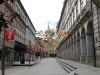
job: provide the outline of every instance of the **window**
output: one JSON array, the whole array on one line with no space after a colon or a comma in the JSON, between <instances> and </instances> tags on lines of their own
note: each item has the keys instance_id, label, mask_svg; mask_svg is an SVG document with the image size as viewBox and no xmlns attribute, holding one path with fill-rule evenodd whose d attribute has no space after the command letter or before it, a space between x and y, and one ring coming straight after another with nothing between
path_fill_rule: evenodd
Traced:
<instances>
[{"instance_id":1,"label":"window","mask_svg":"<svg viewBox=\"0 0 100 75\"><path fill-rule=\"evenodd\" d=\"M68 21L68 31L69 29L69 19Z\"/></svg>"},{"instance_id":2,"label":"window","mask_svg":"<svg viewBox=\"0 0 100 75\"><path fill-rule=\"evenodd\" d=\"M16 11L18 11L18 6L16 4Z\"/></svg>"},{"instance_id":3,"label":"window","mask_svg":"<svg viewBox=\"0 0 100 75\"><path fill-rule=\"evenodd\" d=\"M78 3L76 6L76 18L78 15Z\"/></svg>"},{"instance_id":4,"label":"window","mask_svg":"<svg viewBox=\"0 0 100 75\"><path fill-rule=\"evenodd\" d=\"M69 7L67 2L67 8L66 6L67 12L65 13L68 13L68 9Z\"/></svg>"},{"instance_id":5,"label":"window","mask_svg":"<svg viewBox=\"0 0 100 75\"><path fill-rule=\"evenodd\" d=\"M82 11L83 7L83 0L80 0L80 8Z\"/></svg>"},{"instance_id":6,"label":"window","mask_svg":"<svg viewBox=\"0 0 100 75\"><path fill-rule=\"evenodd\" d=\"M18 9L18 14L20 14L20 9Z\"/></svg>"},{"instance_id":7,"label":"window","mask_svg":"<svg viewBox=\"0 0 100 75\"><path fill-rule=\"evenodd\" d=\"M68 30L68 26L66 22L66 32Z\"/></svg>"},{"instance_id":8,"label":"window","mask_svg":"<svg viewBox=\"0 0 100 75\"><path fill-rule=\"evenodd\" d=\"M72 1L68 0L68 5L70 9L71 6L71 2Z\"/></svg>"},{"instance_id":9,"label":"window","mask_svg":"<svg viewBox=\"0 0 100 75\"><path fill-rule=\"evenodd\" d=\"M72 15L71 13L70 20L70 28L72 25Z\"/></svg>"},{"instance_id":10,"label":"window","mask_svg":"<svg viewBox=\"0 0 100 75\"><path fill-rule=\"evenodd\" d=\"M71 29L71 18L70 16L69 23Z\"/></svg>"},{"instance_id":11,"label":"window","mask_svg":"<svg viewBox=\"0 0 100 75\"><path fill-rule=\"evenodd\" d=\"M71 15L72 21L72 26L73 24L73 18L74 20L73 15L73 11L72 13L72 17Z\"/></svg>"},{"instance_id":12,"label":"window","mask_svg":"<svg viewBox=\"0 0 100 75\"><path fill-rule=\"evenodd\" d=\"M73 23L75 20L75 14L73 10Z\"/></svg>"},{"instance_id":13,"label":"window","mask_svg":"<svg viewBox=\"0 0 100 75\"><path fill-rule=\"evenodd\" d=\"M16 29L17 25L17 20L15 18L14 22L14 26Z\"/></svg>"}]
</instances>

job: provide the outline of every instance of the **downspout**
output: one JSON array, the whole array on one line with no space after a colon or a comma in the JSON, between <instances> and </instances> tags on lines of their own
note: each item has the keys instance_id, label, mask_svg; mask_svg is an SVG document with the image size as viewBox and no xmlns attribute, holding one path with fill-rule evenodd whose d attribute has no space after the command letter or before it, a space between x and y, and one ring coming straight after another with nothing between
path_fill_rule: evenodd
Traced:
<instances>
[{"instance_id":1,"label":"downspout","mask_svg":"<svg viewBox=\"0 0 100 75\"><path fill-rule=\"evenodd\" d=\"M92 23L92 27L93 33L93 50L94 62L94 67L96 67L96 57L95 50L96 52L95 47L95 43L94 36L94 32L93 19L93 3L92 5L93 2L94 1L90 0L90 6L91 18L90 19Z\"/></svg>"}]
</instances>

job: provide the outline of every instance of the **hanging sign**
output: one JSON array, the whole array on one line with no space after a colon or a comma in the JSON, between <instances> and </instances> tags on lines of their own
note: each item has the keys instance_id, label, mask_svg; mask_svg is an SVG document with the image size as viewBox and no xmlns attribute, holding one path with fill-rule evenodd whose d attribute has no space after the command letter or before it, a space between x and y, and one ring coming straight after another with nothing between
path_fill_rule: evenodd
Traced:
<instances>
[{"instance_id":1,"label":"hanging sign","mask_svg":"<svg viewBox=\"0 0 100 75\"><path fill-rule=\"evenodd\" d=\"M6 31L5 40L14 40L15 32L14 30L8 30Z\"/></svg>"}]
</instances>

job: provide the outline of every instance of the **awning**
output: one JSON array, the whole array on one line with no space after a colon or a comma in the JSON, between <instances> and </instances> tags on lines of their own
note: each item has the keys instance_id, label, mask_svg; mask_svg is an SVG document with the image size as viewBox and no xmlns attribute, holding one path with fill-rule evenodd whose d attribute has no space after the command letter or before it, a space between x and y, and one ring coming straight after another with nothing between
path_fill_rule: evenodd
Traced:
<instances>
[{"instance_id":1,"label":"awning","mask_svg":"<svg viewBox=\"0 0 100 75\"><path fill-rule=\"evenodd\" d=\"M26 51L27 50L27 46L26 45L21 43L17 41L15 41L14 50L22 50Z\"/></svg>"}]
</instances>

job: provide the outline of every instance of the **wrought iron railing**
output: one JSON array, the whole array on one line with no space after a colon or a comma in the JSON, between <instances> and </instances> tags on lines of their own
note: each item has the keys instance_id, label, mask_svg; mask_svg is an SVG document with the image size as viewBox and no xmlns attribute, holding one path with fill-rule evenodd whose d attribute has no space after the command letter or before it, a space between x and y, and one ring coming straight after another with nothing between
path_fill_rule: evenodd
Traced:
<instances>
[{"instance_id":1,"label":"wrought iron railing","mask_svg":"<svg viewBox=\"0 0 100 75\"><path fill-rule=\"evenodd\" d=\"M72 26L70 27L69 31L70 33L73 29L82 18L85 14L87 11L88 9L89 11L88 7L88 3L90 2L87 2L87 3L81 11L80 15L79 13L78 15Z\"/></svg>"}]
</instances>

